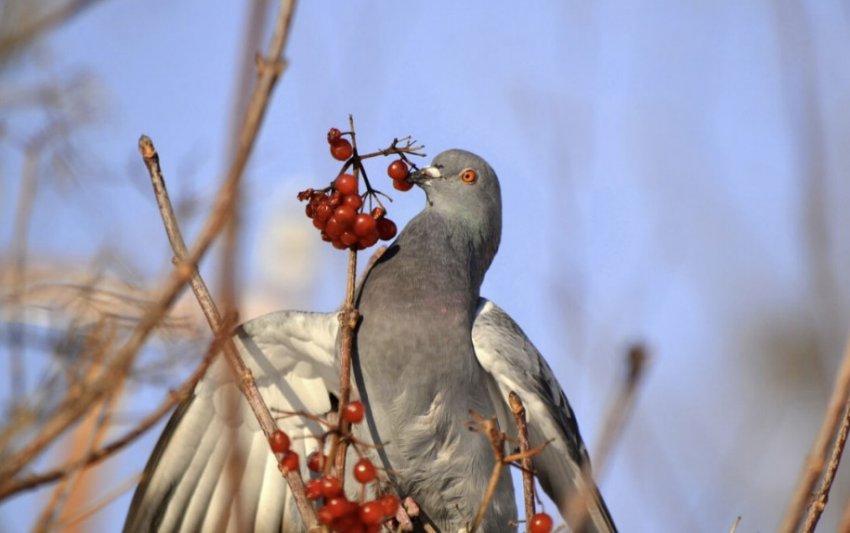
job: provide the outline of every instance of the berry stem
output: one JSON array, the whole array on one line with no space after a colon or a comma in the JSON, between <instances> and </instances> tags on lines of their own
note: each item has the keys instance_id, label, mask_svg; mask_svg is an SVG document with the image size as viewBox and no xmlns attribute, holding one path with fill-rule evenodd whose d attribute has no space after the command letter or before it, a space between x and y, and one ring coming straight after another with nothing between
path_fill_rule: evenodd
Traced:
<instances>
[{"instance_id":1,"label":"berry stem","mask_svg":"<svg viewBox=\"0 0 850 533\"><path fill-rule=\"evenodd\" d=\"M332 437L332 451L329 458L335 464L337 475L342 486L344 485L346 452L349 440L346 436L350 430L350 423L345 420L343 413L350 400L351 384L351 361L355 328L359 317L354 305L354 298L356 278L357 252L351 248L349 255L346 290L346 296L342 311L339 316L341 331L340 374L340 391L338 421L338 430ZM350 128L355 162L353 170L355 179L359 179L360 165L357 157L357 148L354 127L353 116L349 115Z\"/></svg>"}]
</instances>

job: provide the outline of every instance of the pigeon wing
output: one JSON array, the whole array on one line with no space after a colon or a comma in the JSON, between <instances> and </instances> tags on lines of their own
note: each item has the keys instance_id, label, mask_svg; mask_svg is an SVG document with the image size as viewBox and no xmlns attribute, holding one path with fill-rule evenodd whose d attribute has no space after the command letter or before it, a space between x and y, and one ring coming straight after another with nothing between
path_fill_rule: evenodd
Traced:
<instances>
[{"instance_id":1,"label":"pigeon wing","mask_svg":"<svg viewBox=\"0 0 850 533\"><path fill-rule=\"evenodd\" d=\"M616 530L606 506L595 485L586 488L582 468L586 466L589 472L589 458L578 428L575 416L551 369L538 351L511 317L495 304L481 298L473 326L472 334L477 360L492 377L497 387L501 411L500 424L515 431L513 420L509 417L508 394L512 391L519 395L525 405L530 445L535 446L550 442L543 450L532 458L533 467L541 486L557 505L566 520L571 513L567 512L570 500L580 494L586 494L587 514L581 532L608 532Z\"/></svg>"},{"instance_id":2,"label":"pigeon wing","mask_svg":"<svg viewBox=\"0 0 850 533\"><path fill-rule=\"evenodd\" d=\"M224 359L220 356L212 365L191 396L181 403L169 421L150 458L131 504L124 532L179 532L224 530L267 532L302 530L301 521L266 439L247 403L235 384ZM331 410L330 394L336 394L339 380L335 353L338 325L336 313L273 312L238 327L234 341L247 366L252 370L259 391L267 405L275 410L323 415ZM319 447L312 437L325 431L317 422L297 415L279 419L279 427L290 436L292 448L302 459Z\"/></svg>"}]
</instances>

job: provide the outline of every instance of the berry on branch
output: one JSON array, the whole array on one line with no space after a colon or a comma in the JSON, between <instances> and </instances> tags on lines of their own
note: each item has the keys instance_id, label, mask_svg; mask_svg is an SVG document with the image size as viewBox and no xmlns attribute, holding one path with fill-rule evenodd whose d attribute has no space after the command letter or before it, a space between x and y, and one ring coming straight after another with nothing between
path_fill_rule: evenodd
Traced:
<instances>
[{"instance_id":1,"label":"berry on branch","mask_svg":"<svg viewBox=\"0 0 850 533\"><path fill-rule=\"evenodd\" d=\"M347 422L356 424L363 420L365 411L362 403L358 401L352 401L346 405L343 411L342 416Z\"/></svg>"},{"instance_id":2,"label":"berry on branch","mask_svg":"<svg viewBox=\"0 0 850 533\"><path fill-rule=\"evenodd\" d=\"M385 195L371 186L363 163L366 159L384 156L398 156L387 166L387 172L396 190L405 191L413 188L413 183L408 180L411 170L417 167L409 162L408 156L424 156L420 151L423 146L418 146L408 137L394 140L388 148L367 154L358 154L353 125L351 131L344 132L337 128L329 128L327 138L332 156L345 164L331 184L323 189L307 189L298 193L298 200L307 202L305 213L319 231L322 239L338 249L360 250L373 246L379 240L389 241L396 236L398 229L393 221L385 217L386 210L380 198ZM361 177L365 187L365 194L359 194Z\"/></svg>"}]
</instances>

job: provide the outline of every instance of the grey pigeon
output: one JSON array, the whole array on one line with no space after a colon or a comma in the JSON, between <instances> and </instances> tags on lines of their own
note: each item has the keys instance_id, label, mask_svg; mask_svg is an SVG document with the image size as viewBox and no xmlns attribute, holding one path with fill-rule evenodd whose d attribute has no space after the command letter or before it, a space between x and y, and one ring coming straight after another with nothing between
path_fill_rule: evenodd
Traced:
<instances>
[{"instance_id":1,"label":"grey pigeon","mask_svg":"<svg viewBox=\"0 0 850 533\"><path fill-rule=\"evenodd\" d=\"M367 422L356 430L359 440L381 444L373 450L376 462L386 470L399 497L412 497L422 511L414 521L416 532L427 526L446 533L468 530L479 507L495 461L487 438L469 430L470 411L486 417L497 417L503 430L515 432L506 397L513 390L525 401L531 444L551 443L531 460L541 485L568 520L576 514L567 510L572 498L581 493L586 510L581 532L617 531L602 498L582 467L589 471L589 461L573 412L548 365L519 327L503 310L479 295L480 286L498 248L501 232L501 200L498 180L492 168L480 157L460 149L439 153L430 166L413 174L410 179L426 192L427 203L368 272L356 295L362 318L357 331L354 364L355 391L367 406ZM227 382L224 361L218 360L170 420L153 453L131 504L124 531L302 531L303 526L262 432L233 384ZM331 411L338 387L337 314L282 311L261 317L240 326L235 339L267 403L273 408L322 415ZM485 532L515 531L518 517L511 477L505 468L481 528ZM318 447L315 437L324 430L316 421L303 417L286 417L280 422L302 459Z\"/></svg>"}]
</instances>

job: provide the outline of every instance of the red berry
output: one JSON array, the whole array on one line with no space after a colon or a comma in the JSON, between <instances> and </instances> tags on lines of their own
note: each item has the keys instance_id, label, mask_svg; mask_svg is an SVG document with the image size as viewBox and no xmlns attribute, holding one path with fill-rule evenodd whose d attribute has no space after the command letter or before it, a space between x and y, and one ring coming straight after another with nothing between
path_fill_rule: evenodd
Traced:
<instances>
[{"instance_id":1,"label":"red berry","mask_svg":"<svg viewBox=\"0 0 850 533\"><path fill-rule=\"evenodd\" d=\"M371 216L377 220L381 219L386 213L386 210L382 207L379 206L374 208L371 212Z\"/></svg>"},{"instance_id":2,"label":"red berry","mask_svg":"<svg viewBox=\"0 0 850 533\"><path fill-rule=\"evenodd\" d=\"M332 157L340 161L345 161L353 155L353 149L351 143L345 139L339 138L330 142L330 149Z\"/></svg>"},{"instance_id":3,"label":"red berry","mask_svg":"<svg viewBox=\"0 0 850 533\"><path fill-rule=\"evenodd\" d=\"M274 453L285 453L289 451L290 447L290 440L287 434L280 430L275 430L269 438L270 447Z\"/></svg>"},{"instance_id":4,"label":"red berry","mask_svg":"<svg viewBox=\"0 0 850 533\"><path fill-rule=\"evenodd\" d=\"M362 403L358 401L352 401L346 405L342 413L342 418L350 423L358 423L362 421L364 417L364 407Z\"/></svg>"},{"instance_id":5,"label":"red berry","mask_svg":"<svg viewBox=\"0 0 850 533\"><path fill-rule=\"evenodd\" d=\"M320 230L324 230L326 226L327 222L326 220L323 220L317 217L313 218L313 226Z\"/></svg>"},{"instance_id":6,"label":"red berry","mask_svg":"<svg viewBox=\"0 0 850 533\"><path fill-rule=\"evenodd\" d=\"M329 203L325 202L319 204L316 208L314 212L314 217L322 221L327 221L331 216L333 214L333 210Z\"/></svg>"},{"instance_id":7,"label":"red berry","mask_svg":"<svg viewBox=\"0 0 850 533\"><path fill-rule=\"evenodd\" d=\"M356 195L349 195L344 197L343 203L351 207L356 212L361 208L363 204L363 200L360 196L355 194Z\"/></svg>"},{"instance_id":8,"label":"red berry","mask_svg":"<svg viewBox=\"0 0 850 533\"><path fill-rule=\"evenodd\" d=\"M360 521L358 513L358 508L357 504L353 502L349 502L352 508L342 517L334 521L331 527L333 531L340 533L366 533L366 527Z\"/></svg>"},{"instance_id":9,"label":"red berry","mask_svg":"<svg viewBox=\"0 0 850 533\"><path fill-rule=\"evenodd\" d=\"M322 497L322 481L319 479L311 479L306 482L305 487L305 493L309 500L316 500Z\"/></svg>"},{"instance_id":10,"label":"red berry","mask_svg":"<svg viewBox=\"0 0 850 533\"><path fill-rule=\"evenodd\" d=\"M358 238L358 246L364 249L372 246L379 240L379 235L377 229L374 229L364 236Z\"/></svg>"},{"instance_id":11,"label":"red berry","mask_svg":"<svg viewBox=\"0 0 850 533\"><path fill-rule=\"evenodd\" d=\"M317 514L318 520L322 523L326 525L330 525L334 520L333 511L324 505L317 510Z\"/></svg>"},{"instance_id":12,"label":"red berry","mask_svg":"<svg viewBox=\"0 0 850 533\"><path fill-rule=\"evenodd\" d=\"M334 141L338 140L341 136L341 131L337 128L330 128L327 134L327 139L330 144Z\"/></svg>"},{"instance_id":13,"label":"red berry","mask_svg":"<svg viewBox=\"0 0 850 533\"><path fill-rule=\"evenodd\" d=\"M358 184L357 180L352 174L341 174L336 179L334 183L335 188L342 196L357 195Z\"/></svg>"},{"instance_id":14,"label":"red berry","mask_svg":"<svg viewBox=\"0 0 850 533\"><path fill-rule=\"evenodd\" d=\"M299 457L297 453L290 450L291 451L286 452L280 462L281 466L287 471L297 471L299 467Z\"/></svg>"},{"instance_id":15,"label":"red berry","mask_svg":"<svg viewBox=\"0 0 850 533\"><path fill-rule=\"evenodd\" d=\"M393 238L397 233L397 228L395 223L391 220L387 218L381 218L377 220L376 225L379 237L382 240L389 240Z\"/></svg>"},{"instance_id":16,"label":"red berry","mask_svg":"<svg viewBox=\"0 0 850 533\"><path fill-rule=\"evenodd\" d=\"M351 504L354 503L347 500L345 496L340 496L331 498L326 501L325 507L329 509L334 518L339 518L347 514L357 507L355 503L353 508Z\"/></svg>"},{"instance_id":17,"label":"red berry","mask_svg":"<svg viewBox=\"0 0 850 533\"><path fill-rule=\"evenodd\" d=\"M391 494L387 494L382 496L378 501L381 507L384 516L389 517L394 516L398 510L400 504L399 500L395 495Z\"/></svg>"},{"instance_id":18,"label":"red berry","mask_svg":"<svg viewBox=\"0 0 850 533\"><path fill-rule=\"evenodd\" d=\"M315 451L309 455L307 461L307 465L310 470L314 472L319 472L323 470L325 464L326 456L319 451Z\"/></svg>"},{"instance_id":19,"label":"red berry","mask_svg":"<svg viewBox=\"0 0 850 533\"><path fill-rule=\"evenodd\" d=\"M538 513L533 515L529 523L529 533L548 533L552 530L553 524L552 518L546 513Z\"/></svg>"},{"instance_id":20,"label":"red berry","mask_svg":"<svg viewBox=\"0 0 850 533\"><path fill-rule=\"evenodd\" d=\"M305 213L309 218L313 218L314 215L315 207L312 203L308 203L305 207Z\"/></svg>"},{"instance_id":21,"label":"red berry","mask_svg":"<svg viewBox=\"0 0 850 533\"><path fill-rule=\"evenodd\" d=\"M340 240L344 247L349 247L355 245L358 241L358 236L353 233L354 232L348 231L344 231L340 236Z\"/></svg>"},{"instance_id":22,"label":"red berry","mask_svg":"<svg viewBox=\"0 0 850 533\"><path fill-rule=\"evenodd\" d=\"M377 476L377 472L375 467L369 459L365 458L361 458L355 465L353 471L355 479L362 484L368 483L374 480Z\"/></svg>"},{"instance_id":23,"label":"red berry","mask_svg":"<svg viewBox=\"0 0 850 533\"><path fill-rule=\"evenodd\" d=\"M339 239L341 238L336 238L331 240L331 242L334 247L334 248L342 250L349 248Z\"/></svg>"},{"instance_id":24,"label":"red berry","mask_svg":"<svg viewBox=\"0 0 850 533\"><path fill-rule=\"evenodd\" d=\"M332 216L327 222L325 226L324 230L329 237L333 239L338 237L347 229L340 224L336 217Z\"/></svg>"},{"instance_id":25,"label":"red berry","mask_svg":"<svg viewBox=\"0 0 850 533\"><path fill-rule=\"evenodd\" d=\"M342 488L340 483L338 479L330 476L325 476L320 478L322 491L322 495L326 498L333 498L342 494Z\"/></svg>"},{"instance_id":26,"label":"red berry","mask_svg":"<svg viewBox=\"0 0 850 533\"><path fill-rule=\"evenodd\" d=\"M362 523L369 525L380 524L383 520L384 516L380 504L375 501L363 502L359 507L359 516Z\"/></svg>"},{"instance_id":27,"label":"red berry","mask_svg":"<svg viewBox=\"0 0 850 533\"><path fill-rule=\"evenodd\" d=\"M407 180L393 180L393 187L397 190L404 192L409 191L413 187L413 183Z\"/></svg>"},{"instance_id":28,"label":"red berry","mask_svg":"<svg viewBox=\"0 0 850 533\"><path fill-rule=\"evenodd\" d=\"M359 237L364 237L376 229L376 219L370 215L361 213L355 217L353 224L353 233Z\"/></svg>"},{"instance_id":29,"label":"red berry","mask_svg":"<svg viewBox=\"0 0 850 533\"><path fill-rule=\"evenodd\" d=\"M399 159L400 160L393 161L388 167L387 172L390 178L394 180L402 180L407 177L408 173L408 168L406 164L403 160Z\"/></svg>"},{"instance_id":30,"label":"red berry","mask_svg":"<svg viewBox=\"0 0 850 533\"><path fill-rule=\"evenodd\" d=\"M350 206L344 203L335 209L334 216L341 226L346 228L350 226L353 222L357 214L355 210Z\"/></svg>"}]
</instances>

